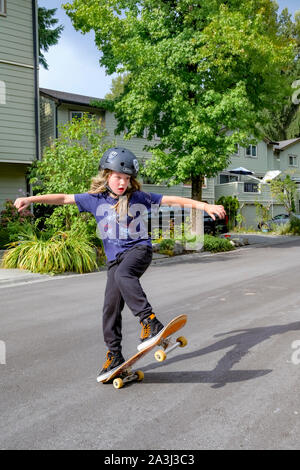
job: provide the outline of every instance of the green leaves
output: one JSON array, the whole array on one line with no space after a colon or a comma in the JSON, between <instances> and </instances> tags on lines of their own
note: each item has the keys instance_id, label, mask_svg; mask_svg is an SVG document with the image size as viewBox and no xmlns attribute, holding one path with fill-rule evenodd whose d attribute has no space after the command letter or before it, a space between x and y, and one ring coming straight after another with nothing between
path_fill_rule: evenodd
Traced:
<instances>
[{"instance_id":1,"label":"green leaves","mask_svg":"<svg viewBox=\"0 0 300 470\"><path fill-rule=\"evenodd\" d=\"M71 194L82 193L88 191L90 187L91 178L98 173L98 165L104 151L113 144L107 140L107 132L99 119L84 114L82 119L74 119L60 128L60 137L54 141L52 145L45 149L42 160L37 162L31 171L30 180L36 195L40 192L44 194L59 193ZM52 225L57 229L65 226L70 227L73 220L78 213L77 207L69 205L55 208L53 215L47 221L47 225Z\"/></svg>"},{"instance_id":2,"label":"green leaves","mask_svg":"<svg viewBox=\"0 0 300 470\"><path fill-rule=\"evenodd\" d=\"M71 123L68 123L60 127L60 137L53 142L51 146L45 149L42 160L37 162L31 173L31 183L35 183L35 189L42 189L44 193L64 193L71 194L88 191L91 179L98 171L98 167L100 159L103 153L111 144L105 139L107 133L101 122L95 118L91 118L85 114L82 119L73 119Z\"/></svg>"},{"instance_id":3,"label":"green leaves","mask_svg":"<svg viewBox=\"0 0 300 470\"><path fill-rule=\"evenodd\" d=\"M65 7L75 27L83 31L94 29L96 46L102 51L101 63L110 75L115 72L129 73L129 80L123 91L114 102L114 111L118 120L118 132L127 129L127 137L142 136L144 129L148 130L149 148L154 157L144 170L158 182L167 180L171 184L177 184L194 175L211 177L227 166L235 144L246 146L253 137L260 138L262 128L271 117L276 108L288 95L289 84L286 72L291 66L295 55L295 43L293 39L280 33L280 26L274 2L270 0L205 0L198 2L191 0L172 1L154 0L109 0L75 0ZM152 141L154 135L160 137L159 141Z\"/></svg>"},{"instance_id":4,"label":"green leaves","mask_svg":"<svg viewBox=\"0 0 300 470\"><path fill-rule=\"evenodd\" d=\"M286 175L284 179L275 179L270 182L272 196L281 204L283 204L285 208L289 215L293 212L295 212L295 200L297 192L297 186L296 182L292 180L290 175Z\"/></svg>"}]
</instances>

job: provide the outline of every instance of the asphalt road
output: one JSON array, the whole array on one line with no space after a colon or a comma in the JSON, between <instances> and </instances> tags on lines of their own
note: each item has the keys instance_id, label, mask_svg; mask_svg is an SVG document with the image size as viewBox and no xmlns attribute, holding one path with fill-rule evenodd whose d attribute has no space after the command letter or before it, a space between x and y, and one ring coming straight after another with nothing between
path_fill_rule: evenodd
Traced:
<instances>
[{"instance_id":1,"label":"asphalt road","mask_svg":"<svg viewBox=\"0 0 300 470\"><path fill-rule=\"evenodd\" d=\"M131 384L120 390L113 389L112 385L97 384L96 375L104 360L105 350L101 334L101 309L106 277L106 272L17 285L1 289L0 320L0 340L6 344L6 365L0 365L0 449L7 449L182 449L299 449L300 423L299 365L300 347L292 349L300 339L300 241L294 240L289 243L258 248L250 247L234 252L205 257L193 261L152 266L142 278L142 283L159 317L165 322L182 313L188 313L188 324L181 332L187 336L189 343L185 349L177 349L164 364L155 363L152 352L136 365L145 371L145 382ZM124 311L124 356L134 354L140 332L140 326L126 307Z\"/></svg>"}]
</instances>

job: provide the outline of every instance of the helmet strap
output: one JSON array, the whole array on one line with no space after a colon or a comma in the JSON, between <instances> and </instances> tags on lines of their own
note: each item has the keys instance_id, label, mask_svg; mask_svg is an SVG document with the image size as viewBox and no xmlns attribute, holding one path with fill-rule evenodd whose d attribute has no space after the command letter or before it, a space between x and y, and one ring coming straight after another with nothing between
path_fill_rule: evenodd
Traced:
<instances>
[{"instance_id":1,"label":"helmet strap","mask_svg":"<svg viewBox=\"0 0 300 470\"><path fill-rule=\"evenodd\" d=\"M112 190L108 184L108 182L105 186L106 189L115 196L116 196L117 199L121 198L120 197L120 195L118 195ZM128 191L126 190L124 194L122 195L123 197L126 193Z\"/></svg>"},{"instance_id":2,"label":"helmet strap","mask_svg":"<svg viewBox=\"0 0 300 470\"><path fill-rule=\"evenodd\" d=\"M118 195L112 190L108 184L109 183L106 183L105 188L111 193L119 199L119 195Z\"/></svg>"}]
</instances>

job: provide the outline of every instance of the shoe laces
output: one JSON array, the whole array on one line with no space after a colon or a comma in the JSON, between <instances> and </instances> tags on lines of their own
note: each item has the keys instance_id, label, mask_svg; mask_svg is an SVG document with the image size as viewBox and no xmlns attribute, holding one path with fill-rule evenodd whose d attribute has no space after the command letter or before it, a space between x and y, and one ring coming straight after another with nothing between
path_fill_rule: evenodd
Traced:
<instances>
[{"instance_id":1,"label":"shoe laces","mask_svg":"<svg viewBox=\"0 0 300 470\"><path fill-rule=\"evenodd\" d=\"M151 328L149 323L145 324L142 324L142 329L141 338L144 339L148 337L149 337L150 333L150 330Z\"/></svg>"},{"instance_id":2,"label":"shoe laces","mask_svg":"<svg viewBox=\"0 0 300 470\"><path fill-rule=\"evenodd\" d=\"M103 366L103 369L107 369L111 363L113 359L113 354L109 351L108 350L107 354L106 358L107 357L106 361Z\"/></svg>"},{"instance_id":3,"label":"shoe laces","mask_svg":"<svg viewBox=\"0 0 300 470\"><path fill-rule=\"evenodd\" d=\"M141 322L142 328L141 339L144 339L149 337L151 332L151 325L152 321L156 319L155 315L153 312L147 319L145 322L146 323Z\"/></svg>"}]
</instances>

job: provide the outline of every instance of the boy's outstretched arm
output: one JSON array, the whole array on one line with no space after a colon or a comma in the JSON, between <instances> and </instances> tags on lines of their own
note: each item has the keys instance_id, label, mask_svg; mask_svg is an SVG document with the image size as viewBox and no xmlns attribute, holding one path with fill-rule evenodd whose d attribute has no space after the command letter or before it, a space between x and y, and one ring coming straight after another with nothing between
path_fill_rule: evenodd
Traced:
<instances>
[{"instance_id":1,"label":"boy's outstretched arm","mask_svg":"<svg viewBox=\"0 0 300 470\"><path fill-rule=\"evenodd\" d=\"M161 203L161 205L175 206L178 205L182 207L187 206L191 207L196 209L203 210L212 217L213 220L215 220L215 214L220 218L225 218L226 212L222 205L215 205L206 203L183 197L175 196L163 196Z\"/></svg>"},{"instance_id":2,"label":"boy's outstretched arm","mask_svg":"<svg viewBox=\"0 0 300 470\"><path fill-rule=\"evenodd\" d=\"M57 205L71 204L75 204L75 200L74 195L68 194L48 194L44 195L25 197L17 198L14 203L14 205L18 210L20 212L26 209L30 205L34 203L39 203Z\"/></svg>"}]
</instances>

